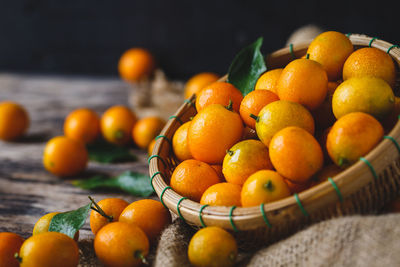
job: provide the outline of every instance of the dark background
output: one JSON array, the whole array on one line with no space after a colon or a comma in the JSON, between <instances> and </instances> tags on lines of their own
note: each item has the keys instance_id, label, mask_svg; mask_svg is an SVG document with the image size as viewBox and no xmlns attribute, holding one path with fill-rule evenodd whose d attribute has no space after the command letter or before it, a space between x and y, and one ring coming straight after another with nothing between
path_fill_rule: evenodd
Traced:
<instances>
[{"instance_id":1,"label":"dark background","mask_svg":"<svg viewBox=\"0 0 400 267\"><path fill-rule=\"evenodd\" d=\"M10 0L0 0L0 71L88 75L117 75L117 63L121 54L130 47L141 46L149 49L155 56L160 67L173 79L186 79L193 74L203 71L212 71L222 74L226 72L233 57L244 46L252 42L260 36L264 37L263 52L267 53L283 47L290 34L301 26L312 23L326 30L336 30L345 33L362 33L396 43L400 41L400 26L398 22L399 11L394 4L400 1L294 1L290 0L270 1L231 1L205 0L201 1L183 0L178 1L158 0Z\"/></svg>"}]
</instances>

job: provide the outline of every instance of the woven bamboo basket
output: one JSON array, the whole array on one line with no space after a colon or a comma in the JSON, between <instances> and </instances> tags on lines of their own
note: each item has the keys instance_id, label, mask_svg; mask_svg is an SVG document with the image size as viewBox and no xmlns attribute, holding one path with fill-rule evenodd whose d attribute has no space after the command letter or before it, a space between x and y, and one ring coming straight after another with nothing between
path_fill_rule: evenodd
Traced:
<instances>
[{"instance_id":1,"label":"woven bamboo basket","mask_svg":"<svg viewBox=\"0 0 400 267\"><path fill-rule=\"evenodd\" d=\"M179 163L174 156L171 147L171 141L174 133L181 124L187 121L196 114L194 103L194 96L184 103L170 119L157 140L152 154L149 158L149 170L152 184L157 194L165 206L193 227L212 226L219 226L236 233L237 237L249 240L255 244L260 242L267 243L281 238L312 223L326 219L347 214L356 214L375 213L381 210L383 206L400 194L400 163L399 158L400 126L399 122L370 153L342 172L326 181L309 189L281 200L263 205L245 208L239 207L205 206L185 198L173 191L169 186L169 180L174 169ZM269 69L285 66L288 62L305 54L310 42L295 44L277 51L267 56L266 61ZM390 54L399 68L400 62L400 48L385 41L358 34L349 35L355 49L368 46L375 47ZM399 89L399 81L395 89Z\"/></svg>"}]
</instances>

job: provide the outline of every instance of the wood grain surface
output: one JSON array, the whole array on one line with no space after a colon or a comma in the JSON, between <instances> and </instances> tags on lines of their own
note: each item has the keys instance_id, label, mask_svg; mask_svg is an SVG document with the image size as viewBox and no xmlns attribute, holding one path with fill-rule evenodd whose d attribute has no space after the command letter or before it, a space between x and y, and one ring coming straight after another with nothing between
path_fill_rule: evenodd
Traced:
<instances>
[{"instance_id":1,"label":"wood grain surface","mask_svg":"<svg viewBox=\"0 0 400 267\"><path fill-rule=\"evenodd\" d=\"M104 198L113 197L120 197L129 202L139 199L124 193L101 191L89 191L77 188L71 185L70 180L88 177L98 173L116 174L129 170L148 174L147 153L138 149L133 149L138 158L136 162L117 164L102 164L90 162L86 171L78 176L67 179L61 179L47 172L44 168L42 162L42 155L44 147L47 141L54 136L63 135L63 122L68 113L77 108L84 107L92 108L100 114L109 107L116 104L123 104L127 105L129 86L121 81L116 79L76 77L0 74L0 101L9 100L22 104L28 112L30 117L30 127L27 135L17 142L6 142L0 141L0 232L6 231L18 233L25 238L31 236L34 225L39 218L48 212L73 210L89 203L88 194L98 201ZM89 218L80 232L81 261L80 266L98 266L92 247L93 236L89 226Z\"/></svg>"}]
</instances>

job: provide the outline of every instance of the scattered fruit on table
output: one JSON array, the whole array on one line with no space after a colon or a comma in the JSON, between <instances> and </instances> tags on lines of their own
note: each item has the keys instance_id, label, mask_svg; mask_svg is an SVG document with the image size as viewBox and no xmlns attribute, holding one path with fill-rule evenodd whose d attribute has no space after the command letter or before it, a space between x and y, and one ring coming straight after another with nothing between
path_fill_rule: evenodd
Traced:
<instances>
[{"instance_id":1,"label":"scattered fruit on table","mask_svg":"<svg viewBox=\"0 0 400 267\"><path fill-rule=\"evenodd\" d=\"M143 149L147 149L153 139L160 133L163 128L165 124L164 120L158 117L152 116L154 117L148 117L141 119L138 120L134 126L132 132L132 137L134 142L138 147Z\"/></svg>"},{"instance_id":2,"label":"scattered fruit on table","mask_svg":"<svg viewBox=\"0 0 400 267\"><path fill-rule=\"evenodd\" d=\"M131 48L122 54L118 64L118 70L121 78L129 82L136 82L147 79L151 76L154 70L155 66L155 61L153 56L147 49L141 48Z\"/></svg>"},{"instance_id":3,"label":"scattered fruit on table","mask_svg":"<svg viewBox=\"0 0 400 267\"><path fill-rule=\"evenodd\" d=\"M184 95L186 99L190 98L193 94L197 94L200 90L219 79L219 77L217 74L209 72L203 72L195 75L190 78L186 83L184 90Z\"/></svg>"},{"instance_id":4,"label":"scattered fruit on table","mask_svg":"<svg viewBox=\"0 0 400 267\"><path fill-rule=\"evenodd\" d=\"M19 138L24 135L27 130L29 126L29 118L28 114L24 108L24 107L14 102L9 101L0 102L0 139L6 141L13 141Z\"/></svg>"},{"instance_id":5,"label":"scattered fruit on table","mask_svg":"<svg viewBox=\"0 0 400 267\"><path fill-rule=\"evenodd\" d=\"M108 108L104 113L101 118L101 131L104 137L108 142L113 143L119 145L126 145L131 141L133 129L137 121L137 118L135 114L132 110L125 106L118 105Z\"/></svg>"},{"instance_id":6,"label":"scattered fruit on table","mask_svg":"<svg viewBox=\"0 0 400 267\"><path fill-rule=\"evenodd\" d=\"M91 143L96 140L100 133L100 121L99 117L96 112L90 109L86 108L82 108L72 111L66 118L64 124L64 134L65 136L73 139L78 140L84 143Z\"/></svg>"}]
</instances>

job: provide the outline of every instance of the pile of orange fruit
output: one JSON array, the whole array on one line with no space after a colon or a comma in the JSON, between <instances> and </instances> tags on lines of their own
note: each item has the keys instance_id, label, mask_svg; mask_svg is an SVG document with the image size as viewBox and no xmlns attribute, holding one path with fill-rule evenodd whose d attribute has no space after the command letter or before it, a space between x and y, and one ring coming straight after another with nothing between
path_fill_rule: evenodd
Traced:
<instances>
[{"instance_id":1,"label":"pile of orange fruit","mask_svg":"<svg viewBox=\"0 0 400 267\"><path fill-rule=\"evenodd\" d=\"M396 67L390 55L376 48L370 47L355 49L347 36L336 31L328 31L317 36L308 47L307 53L303 58L295 59L282 68L268 70L259 77L253 91L245 95L231 83L220 81L212 82L192 93L196 94L195 103L197 114L189 121L180 126L173 137L173 151L180 163L173 171L169 185L179 194L202 204L224 206L253 206L278 200L302 191L335 175L351 165L367 154L381 141L385 131L389 131L394 125L400 112L400 102L393 92L396 79Z\"/></svg>"}]
</instances>

